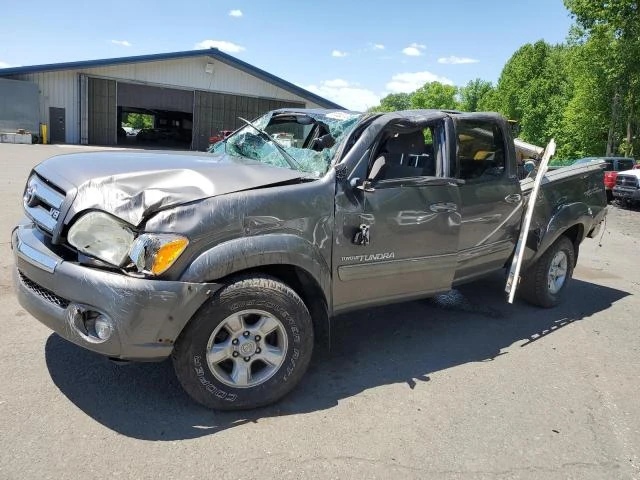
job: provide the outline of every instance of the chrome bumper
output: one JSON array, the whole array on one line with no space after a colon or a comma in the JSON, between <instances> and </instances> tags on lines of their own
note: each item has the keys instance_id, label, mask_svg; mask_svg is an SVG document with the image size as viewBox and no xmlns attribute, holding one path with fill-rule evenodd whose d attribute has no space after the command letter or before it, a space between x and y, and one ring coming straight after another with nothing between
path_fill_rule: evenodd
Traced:
<instances>
[{"instance_id":1,"label":"chrome bumper","mask_svg":"<svg viewBox=\"0 0 640 480\"><path fill-rule=\"evenodd\" d=\"M615 186L613 190L613 196L616 198L636 201L640 201L640 188L628 188Z\"/></svg>"},{"instance_id":2,"label":"chrome bumper","mask_svg":"<svg viewBox=\"0 0 640 480\"><path fill-rule=\"evenodd\" d=\"M42 323L73 343L106 356L130 360L161 360L171 354L174 342L193 314L221 286L217 284L203 284L134 278L121 274L88 267L63 260L48 248L43 234L32 224L25 221L14 229L11 240L15 265L13 273L14 286L21 306ZM84 334L77 327L74 317L79 308L95 310L112 320L113 332L107 340L99 341Z\"/></svg>"}]
</instances>

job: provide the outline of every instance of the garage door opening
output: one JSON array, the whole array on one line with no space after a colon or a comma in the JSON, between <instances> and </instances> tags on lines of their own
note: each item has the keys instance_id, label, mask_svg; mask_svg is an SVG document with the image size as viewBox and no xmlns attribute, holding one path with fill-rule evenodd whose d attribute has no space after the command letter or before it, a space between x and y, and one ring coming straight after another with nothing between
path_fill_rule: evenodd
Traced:
<instances>
[{"instance_id":1,"label":"garage door opening","mask_svg":"<svg viewBox=\"0 0 640 480\"><path fill-rule=\"evenodd\" d=\"M193 91L118 82L117 87L117 119L118 125L117 144L124 145L159 148L167 148L190 149L192 141L193 119Z\"/></svg>"},{"instance_id":2,"label":"garage door opening","mask_svg":"<svg viewBox=\"0 0 640 480\"><path fill-rule=\"evenodd\" d=\"M121 145L139 147L168 148L187 149L191 148L193 122L191 113L178 112L165 110L151 110L128 107L118 107L119 126L117 144Z\"/></svg>"},{"instance_id":3,"label":"garage door opening","mask_svg":"<svg viewBox=\"0 0 640 480\"><path fill-rule=\"evenodd\" d=\"M204 151L225 132L233 130L243 125L238 117L254 119L268 111L288 107L305 107L303 102L244 96L226 93L154 86L92 77L81 76L81 98L86 100L81 102L81 142L93 145L118 145L122 146L195 150Z\"/></svg>"}]
</instances>

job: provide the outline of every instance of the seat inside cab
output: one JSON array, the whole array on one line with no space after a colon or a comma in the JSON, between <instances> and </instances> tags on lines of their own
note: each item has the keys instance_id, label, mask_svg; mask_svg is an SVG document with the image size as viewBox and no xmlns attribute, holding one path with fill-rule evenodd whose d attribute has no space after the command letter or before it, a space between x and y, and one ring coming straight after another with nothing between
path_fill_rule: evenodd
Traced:
<instances>
[{"instance_id":1,"label":"seat inside cab","mask_svg":"<svg viewBox=\"0 0 640 480\"><path fill-rule=\"evenodd\" d=\"M431 141L430 130L422 130L406 133L390 133L380 144L369 174L369 180L376 181L436 175L436 165L433 145Z\"/></svg>"}]
</instances>

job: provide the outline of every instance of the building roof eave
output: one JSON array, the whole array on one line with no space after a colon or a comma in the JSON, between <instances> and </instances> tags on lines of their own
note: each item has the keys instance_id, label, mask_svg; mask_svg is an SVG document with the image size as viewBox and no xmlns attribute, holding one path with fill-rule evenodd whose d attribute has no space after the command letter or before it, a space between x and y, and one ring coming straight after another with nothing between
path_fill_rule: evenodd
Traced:
<instances>
[{"instance_id":1,"label":"building roof eave","mask_svg":"<svg viewBox=\"0 0 640 480\"><path fill-rule=\"evenodd\" d=\"M222 62L226 64L310 101L324 108L339 109L344 109L344 107L270 73L223 52L216 48L143 55L103 59L15 67L0 69L0 77L45 72L68 70L86 69L99 67L112 66L135 63L143 63L206 56Z\"/></svg>"}]
</instances>

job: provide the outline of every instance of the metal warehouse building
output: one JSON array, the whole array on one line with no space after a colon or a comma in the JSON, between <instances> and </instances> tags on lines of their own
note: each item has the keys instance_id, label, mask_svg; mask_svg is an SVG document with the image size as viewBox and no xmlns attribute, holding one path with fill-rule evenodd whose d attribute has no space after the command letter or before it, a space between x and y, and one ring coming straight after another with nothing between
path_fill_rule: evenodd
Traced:
<instances>
[{"instance_id":1,"label":"metal warehouse building","mask_svg":"<svg viewBox=\"0 0 640 480\"><path fill-rule=\"evenodd\" d=\"M222 130L233 130L241 125L237 117L254 118L270 110L283 107L338 108L342 107L280 78L216 49L208 49L120 58L10 68L0 70L0 78L31 82L37 85L39 92L39 115L41 123L48 125L49 142L56 143L115 145L122 141L121 121L129 113L154 114L155 127L178 128L188 136L186 146L196 150L205 150L210 136Z\"/></svg>"}]
</instances>

